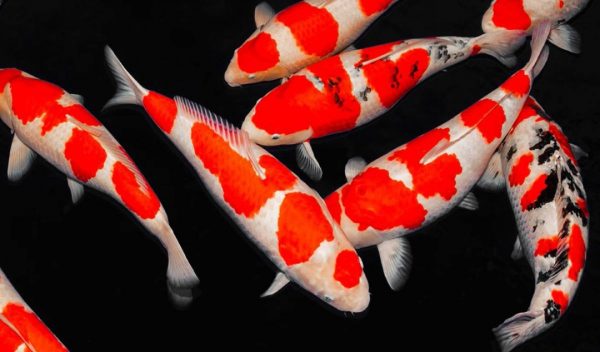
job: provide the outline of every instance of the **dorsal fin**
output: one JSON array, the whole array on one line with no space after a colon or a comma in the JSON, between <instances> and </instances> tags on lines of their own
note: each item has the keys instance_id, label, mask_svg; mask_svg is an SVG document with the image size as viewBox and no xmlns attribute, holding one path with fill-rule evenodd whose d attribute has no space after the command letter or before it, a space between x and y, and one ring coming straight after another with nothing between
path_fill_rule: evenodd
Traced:
<instances>
[{"instance_id":1,"label":"dorsal fin","mask_svg":"<svg viewBox=\"0 0 600 352\"><path fill-rule=\"evenodd\" d=\"M253 144L250 140L247 132L241 130L230 123L226 120L210 111L206 108L183 97L176 96L174 99L176 103L178 113L182 114L186 117L195 121L198 121L207 126L214 132L220 136L238 153L248 159L259 176L264 179L265 177L264 170L260 167L252 148Z\"/></svg>"}]
</instances>

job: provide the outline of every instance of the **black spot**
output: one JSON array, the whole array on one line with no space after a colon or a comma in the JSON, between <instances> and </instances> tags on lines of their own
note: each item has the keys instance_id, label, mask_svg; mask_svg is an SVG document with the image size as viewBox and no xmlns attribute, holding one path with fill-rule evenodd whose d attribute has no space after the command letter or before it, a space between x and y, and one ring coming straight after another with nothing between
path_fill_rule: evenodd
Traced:
<instances>
[{"instance_id":1,"label":"black spot","mask_svg":"<svg viewBox=\"0 0 600 352\"><path fill-rule=\"evenodd\" d=\"M552 275L551 276L552 272L550 269L549 271L545 272L540 271L538 275L537 283L540 283L548 281Z\"/></svg>"},{"instance_id":2,"label":"black spot","mask_svg":"<svg viewBox=\"0 0 600 352\"><path fill-rule=\"evenodd\" d=\"M568 218L563 225L563 226L560 232L559 231L559 236L560 238L564 238L568 236L570 231L569 232L570 226L570 221Z\"/></svg>"},{"instance_id":3,"label":"black spot","mask_svg":"<svg viewBox=\"0 0 600 352\"><path fill-rule=\"evenodd\" d=\"M394 66L394 71L392 75L392 81L391 85L390 85L392 89L396 89L400 87L400 84L398 79L399 71L398 67L396 66Z\"/></svg>"},{"instance_id":4,"label":"black spot","mask_svg":"<svg viewBox=\"0 0 600 352\"><path fill-rule=\"evenodd\" d=\"M547 324L559 318L561 310L561 306L552 300L548 300L547 303L547 307L544 309L545 321Z\"/></svg>"},{"instance_id":5,"label":"black spot","mask_svg":"<svg viewBox=\"0 0 600 352\"><path fill-rule=\"evenodd\" d=\"M536 132L537 137L539 138L539 142L533 145L530 149L533 150L541 150L543 149L548 145L552 143L557 143L551 133L542 129L537 129Z\"/></svg>"},{"instance_id":6,"label":"black spot","mask_svg":"<svg viewBox=\"0 0 600 352\"><path fill-rule=\"evenodd\" d=\"M337 91L334 95L334 101L337 106L342 107L344 103L344 102L343 98L342 100L338 92Z\"/></svg>"},{"instance_id":7,"label":"black spot","mask_svg":"<svg viewBox=\"0 0 600 352\"><path fill-rule=\"evenodd\" d=\"M541 165L549 161L552 156L556 152L559 150L559 145L554 142L552 145L544 150L543 153L538 156L538 165Z\"/></svg>"},{"instance_id":8,"label":"black spot","mask_svg":"<svg viewBox=\"0 0 600 352\"><path fill-rule=\"evenodd\" d=\"M546 204L554 200L556 193L558 180L557 173L553 170L550 175L548 175L545 181L546 186L535 201L527 206L527 210L530 211L530 210L540 208Z\"/></svg>"},{"instance_id":9,"label":"black spot","mask_svg":"<svg viewBox=\"0 0 600 352\"><path fill-rule=\"evenodd\" d=\"M364 101L368 101L368 94L373 90L369 87L366 87L364 90L359 93L360 98Z\"/></svg>"},{"instance_id":10,"label":"black spot","mask_svg":"<svg viewBox=\"0 0 600 352\"><path fill-rule=\"evenodd\" d=\"M556 284L557 286L561 284L562 281L561 280L557 280L559 281L555 282L555 286Z\"/></svg>"},{"instance_id":11,"label":"black spot","mask_svg":"<svg viewBox=\"0 0 600 352\"><path fill-rule=\"evenodd\" d=\"M410 77L414 79L415 78L415 74L419 71L419 62L415 62L412 67L410 74Z\"/></svg>"},{"instance_id":12,"label":"black spot","mask_svg":"<svg viewBox=\"0 0 600 352\"><path fill-rule=\"evenodd\" d=\"M587 226L588 220L583 211L577 205L572 202L570 198L567 198L566 201L567 205L563 208L562 215L564 217L569 214L572 214L578 217L582 220L582 224L583 226Z\"/></svg>"},{"instance_id":13,"label":"black spot","mask_svg":"<svg viewBox=\"0 0 600 352\"><path fill-rule=\"evenodd\" d=\"M548 258L551 257L556 257L557 253L557 249L554 249L550 251L545 254L544 257Z\"/></svg>"},{"instance_id":14,"label":"black spot","mask_svg":"<svg viewBox=\"0 0 600 352\"><path fill-rule=\"evenodd\" d=\"M517 150L516 145L512 145L509 149L509 150L507 154L507 161L510 161L516 152Z\"/></svg>"},{"instance_id":15,"label":"black spot","mask_svg":"<svg viewBox=\"0 0 600 352\"><path fill-rule=\"evenodd\" d=\"M579 171L572 161L573 160L569 160L571 159L567 160L567 164L572 174L576 176L579 175Z\"/></svg>"}]
</instances>

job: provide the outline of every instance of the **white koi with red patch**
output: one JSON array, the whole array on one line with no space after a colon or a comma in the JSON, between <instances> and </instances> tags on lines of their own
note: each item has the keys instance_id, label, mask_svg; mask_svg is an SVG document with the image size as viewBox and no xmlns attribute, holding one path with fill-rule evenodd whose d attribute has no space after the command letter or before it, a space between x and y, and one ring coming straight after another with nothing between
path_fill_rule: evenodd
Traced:
<instances>
[{"instance_id":1,"label":"white koi with red patch","mask_svg":"<svg viewBox=\"0 0 600 352\"><path fill-rule=\"evenodd\" d=\"M463 200L485 171L490 159L516 119L529 93L533 79L533 71L541 69L546 60L547 50L539 56L548 33L541 28L532 42L532 54L530 62L522 69L514 74L498 88L449 121L390 152L369 164L354 177L351 172L349 182L327 197L326 202L332 215L340 224L348 238L357 248L377 245L386 247L385 243L406 235L424 227L446 214ZM387 259L380 251L380 255L388 281L393 288L397 286L387 273L393 273L393 268L388 267ZM474 207L472 200L468 199L468 208ZM395 255L387 251L385 255ZM547 24L544 29L549 30Z\"/></svg>"},{"instance_id":2,"label":"white koi with red patch","mask_svg":"<svg viewBox=\"0 0 600 352\"><path fill-rule=\"evenodd\" d=\"M0 351L5 352L27 351L40 352L56 352L67 351L67 349L30 308L21 297L12 285L1 269L0 271Z\"/></svg>"},{"instance_id":3,"label":"white koi with red patch","mask_svg":"<svg viewBox=\"0 0 600 352\"><path fill-rule=\"evenodd\" d=\"M509 318L494 331L504 352L510 351L518 345L550 328L565 312L577 290L585 262L588 239L589 214L586 203L586 196L577 162L566 137L559 126L551 120L535 100L529 98L514 126L499 149L501 168L491 165L497 172L486 172L491 178L498 172L500 179L494 181L488 180L483 182L506 186L516 219L519 232L513 255L515 259L524 255L533 271L535 282L535 290L528 310Z\"/></svg>"},{"instance_id":4,"label":"white koi with red patch","mask_svg":"<svg viewBox=\"0 0 600 352\"><path fill-rule=\"evenodd\" d=\"M262 145L276 145L304 143L312 139L350 130L367 123L391 109L408 91L433 74L479 53L487 53L508 64L514 64L513 49L521 45L523 37L516 33L500 32L474 38L460 37L445 37L409 40L390 43L359 50L345 52L312 65L293 75L281 85L275 88L258 101L246 118L242 126L252 140ZM315 158L310 156L314 168L320 169ZM299 162L302 169L308 172L310 168ZM317 180L320 175L308 174Z\"/></svg>"},{"instance_id":5,"label":"white koi with red patch","mask_svg":"<svg viewBox=\"0 0 600 352\"><path fill-rule=\"evenodd\" d=\"M34 156L38 154L66 175L74 203L80 198L83 192L83 185L91 187L113 198L123 205L160 241L167 251L169 261L167 275L170 288L176 303L189 303L191 296L190 289L199 282L169 224L166 212L154 192L129 156L108 130L71 95L53 84L36 78L17 69L2 69L0 73L0 118L14 133L8 172L10 180L17 180L29 169Z\"/></svg>"},{"instance_id":6,"label":"white koi with red patch","mask_svg":"<svg viewBox=\"0 0 600 352\"><path fill-rule=\"evenodd\" d=\"M153 120L181 152L194 168L213 198L257 246L280 270L275 283L266 294L272 294L291 280L340 311L362 312L369 304L368 282L362 270L362 264L353 247L333 220L320 196L265 150L250 141L246 133L234 127L208 110L182 98L171 99L142 87L125 69L108 47L106 53L108 63L118 83L118 94L106 105L133 104L142 105Z\"/></svg>"},{"instance_id":7,"label":"white koi with red patch","mask_svg":"<svg viewBox=\"0 0 600 352\"><path fill-rule=\"evenodd\" d=\"M484 15L482 21L482 29L488 33L500 30L515 30L530 34L536 26L545 21L550 21L553 25L553 29L549 37L549 41L559 47L565 50L576 53L580 53L580 38L578 33L570 26L566 23L586 6L589 0L493 0L491 5Z\"/></svg>"},{"instance_id":8,"label":"white koi with red patch","mask_svg":"<svg viewBox=\"0 0 600 352\"><path fill-rule=\"evenodd\" d=\"M275 14L266 3L259 4L255 11L255 19L257 30L236 50L225 74L225 80L232 86L276 79L286 77L311 64L337 53L348 46L361 35L366 28L398 0L305 0L297 3Z\"/></svg>"}]
</instances>

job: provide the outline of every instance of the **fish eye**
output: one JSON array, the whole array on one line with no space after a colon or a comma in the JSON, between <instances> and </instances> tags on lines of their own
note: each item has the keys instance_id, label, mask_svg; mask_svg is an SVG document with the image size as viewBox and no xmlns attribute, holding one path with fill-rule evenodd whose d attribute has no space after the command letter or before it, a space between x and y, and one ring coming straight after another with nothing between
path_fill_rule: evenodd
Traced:
<instances>
[{"instance_id":1,"label":"fish eye","mask_svg":"<svg viewBox=\"0 0 600 352\"><path fill-rule=\"evenodd\" d=\"M249 74L248 77L248 79L255 79L256 75L254 74Z\"/></svg>"},{"instance_id":2,"label":"fish eye","mask_svg":"<svg viewBox=\"0 0 600 352\"><path fill-rule=\"evenodd\" d=\"M271 138L273 139L271 140L278 140L282 137L278 134L273 134Z\"/></svg>"},{"instance_id":3,"label":"fish eye","mask_svg":"<svg viewBox=\"0 0 600 352\"><path fill-rule=\"evenodd\" d=\"M329 296L325 295L324 298L325 301L329 303L335 300L333 299L335 298L333 298Z\"/></svg>"}]
</instances>

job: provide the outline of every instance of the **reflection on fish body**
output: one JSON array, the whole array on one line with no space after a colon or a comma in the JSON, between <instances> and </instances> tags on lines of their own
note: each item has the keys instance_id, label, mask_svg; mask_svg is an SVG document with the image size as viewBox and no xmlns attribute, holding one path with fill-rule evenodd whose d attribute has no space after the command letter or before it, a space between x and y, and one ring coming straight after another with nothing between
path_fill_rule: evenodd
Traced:
<instances>
[{"instance_id":1,"label":"reflection on fish body","mask_svg":"<svg viewBox=\"0 0 600 352\"><path fill-rule=\"evenodd\" d=\"M5 352L29 351L42 352L55 352L68 351L65 347L23 300L14 288L2 270L0 270L0 351Z\"/></svg>"},{"instance_id":2,"label":"reflection on fish body","mask_svg":"<svg viewBox=\"0 0 600 352\"><path fill-rule=\"evenodd\" d=\"M460 204L469 209L476 208L476 202L471 196L465 198L485 170L491 157L514 122L528 95L533 79L534 68L541 69L547 57L547 50L540 56L549 28L546 24L533 40L531 60L525 67L514 74L498 88L449 121L390 152L360 169L353 167L347 167L348 182L325 199L329 209L350 240L357 248L378 245L384 270L389 270L386 256L398 256L384 244L427 226ZM399 250L407 252L406 245L399 246Z\"/></svg>"},{"instance_id":3,"label":"reflection on fish body","mask_svg":"<svg viewBox=\"0 0 600 352\"><path fill-rule=\"evenodd\" d=\"M565 313L578 287L585 262L588 236L589 213L587 209L586 197L578 164L566 137L559 126L549 118L537 102L530 97L512 129L499 149L501 161L500 178L495 183L506 186L515 216L519 232L513 257L525 256L534 274L535 290L528 310L509 318L494 331L504 352L509 351L518 345L548 329Z\"/></svg>"},{"instance_id":4,"label":"reflection on fish body","mask_svg":"<svg viewBox=\"0 0 600 352\"><path fill-rule=\"evenodd\" d=\"M183 292L187 297L173 296L177 300L184 299L189 302L188 290L197 284L198 280L182 249L169 225L166 213L158 198L134 163L122 147L95 117L84 108L79 98L48 82L43 81L17 69L2 69L0 73L0 118L14 133L10 154L8 174L10 180L19 180L30 168L35 155L39 155L66 175L73 201L77 202L83 194L83 185L91 187L109 196L125 206L152 234L158 238L167 251L169 261L168 265L167 276L172 293ZM181 300L175 303L186 303Z\"/></svg>"},{"instance_id":5,"label":"reflection on fish body","mask_svg":"<svg viewBox=\"0 0 600 352\"><path fill-rule=\"evenodd\" d=\"M268 294L275 292L291 280L340 311L361 312L369 305L368 282L362 270L362 264L355 251L329 213L322 199L286 167L266 151L250 141L246 133L234 127L208 110L183 98L172 99L146 89L139 85L125 69L111 50L106 48L107 60L118 84L118 94L106 105L133 104L142 105L153 120L181 152L194 168L215 201L235 222L251 240L276 266L282 272L277 275L277 285L268 290Z\"/></svg>"},{"instance_id":6,"label":"reflection on fish body","mask_svg":"<svg viewBox=\"0 0 600 352\"><path fill-rule=\"evenodd\" d=\"M225 74L225 80L232 86L276 79L286 77L309 65L334 54L350 45L369 25L394 4L398 0L305 0L297 3L275 14L269 5L263 2L256 7L255 14L256 31L236 50Z\"/></svg>"}]
</instances>

